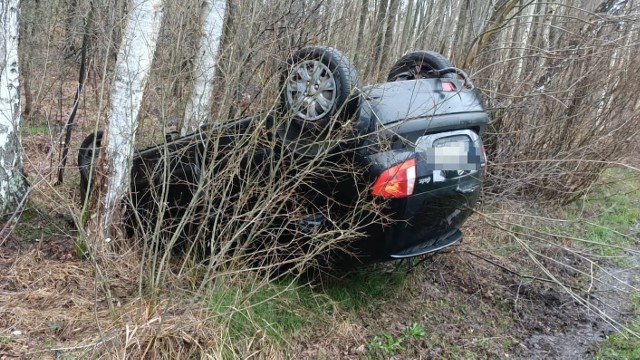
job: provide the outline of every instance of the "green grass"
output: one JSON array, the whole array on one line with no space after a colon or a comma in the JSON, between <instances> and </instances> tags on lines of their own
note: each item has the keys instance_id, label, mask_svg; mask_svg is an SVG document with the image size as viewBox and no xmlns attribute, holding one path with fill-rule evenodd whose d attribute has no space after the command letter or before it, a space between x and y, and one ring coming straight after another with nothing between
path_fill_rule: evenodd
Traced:
<instances>
[{"instance_id":1,"label":"green grass","mask_svg":"<svg viewBox=\"0 0 640 360\"><path fill-rule=\"evenodd\" d=\"M315 293L306 285L299 285L291 280L281 280L274 282L265 282L253 287L247 284L237 285L224 284L215 286L210 296L211 311L215 314L226 320L230 338L241 336L250 336L262 333L277 341L283 341L290 335L300 330L304 327L320 322L323 316L331 315L332 307L329 300Z\"/></svg>"},{"instance_id":2,"label":"green grass","mask_svg":"<svg viewBox=\"0 0 640 360\"><path fill-rule=\"evenodd\" d=\"M622 333L618 333L608 336L604 342L600 345L596 354L595 359L600 360L635 360L640 359L640 339L627 331L623 331ZM640 316L633 323L626 325L633 331L637 333L640 332Z\"/></svg>"},{"instance_id":3,"label":"green grass","mask_svg":"<svg viewBox=\"0 0 640 360\"><path fill-rule=\"evenodd\" d=\"M607 338L600 346L596 354L595 358L599 360L628 359L640 359L640 339L628 331L625 331L608 336ZM630 310L633 313L640 314L640 293L632 295ZM640 333L640 315L638 315L634 321L627 325L629 329L637 334Z\"/></svg>"},{"instance_id":4,"label":"green grass","mask_svg":"<svg viewBox=\"0 0 640 360\"><path fill-rule=\"evenodd\" d=\"M63 128L59 125L50 125L44 124L46 125L37 125L25 126L21 127L21 135L25 136L32 135L46 135L55 134L59 133Z\"/></svg>"},{"instance_id":5,"label":"green grass","mask_svg":"<svg viewBox=\"0 0 640 360\"><path fill-rule=\"evenodd\" d=\"M270 339L273 343L282 345L310 333L332 328L337 319L353 318L368 312L379 311L389 302L400 301L411 293L414 283L406 268L393 268L392 264L380 264L373 266L361 267L339 279L330 279L321 286L314 287L291 280L259 281L255 284L218 281L209 294L210 311L223 322L231 347L239 348L257 339ZM532 212L542 218L525 218L521 226L514 221L514 231L525 234L534 229L549 234L542 237L551 241L568 241L567 246L585 250L596 255L624 255L623 251L612 247L637 248L630 230L640 222L640 178L625 170L613 170L605 174L611 185L595 187L588 196L560 209L537 209ZM368 358L383 358L415 355L425 341L434 344L440 349L436 354L452 358L481 358L480 353L489 353L497 347L509 351L514 345L514 339L509 336L490 337L480 333L470 339L466 345L450 341L449 335L432 332L429 324L429 332L417 322L403 330L375 326L363 335L361 344L366 345ZM629 334L617 334L609 337L597 351L597 359L640 359L640 341ZM435 318L443 321L478 316L478 310L466 303L452 303L444 298L436 298L431 305L410 316L417 321L425 321L424 314L441 314ZM506 314L514 309L496 293L492 302L495 311ZM511 329L510 321L502 320L491 326L502 336ZM501 249L508 253L515 253L521 246L507 237ZM581 238L595 243L574 241L569 238ZM638 325L630 324L632 331L639 331ZM484 312L485 301L476 305ZM549 221L545 218L565 219L565 221ZM640 294L634 302L640 305ZM241 353L234 350L230 356Z\"/></svg>"},{"instance_id":6,"label":"green grass","mask_svg":"<svg viewBox=\"0 0 640 360\"><path fill-rule=\"evenodd\" d=\"M393 356L404 350L404 338L400 336L396 338L388 333L385 333L381 336L376 336L367 344L369 349L369 356Z\"/></svg>"},{"instance_id":7,"label":"green grass","mask_svg":"<svg viewBox=\"0 0 640 360\"><path fill-rule=\"evenodd\" d=\"M348 311L356 311L372 305L379 301L396 296L402 289L408 276L406 269L396 269L389 271L383 269L384 264L377 267L373 266L366 267L353 272L343 279L332 283L324 287L325 294L333 300L338 303L339 307Z\"/></svg>"},{"instance_id":8,"label":"green grass","mask_svg":"<svg viewBox=\"0 0 640 360\"><path fill-rule=\"evenodd\" d=\"M603 180L607 183L597 187L591 194L575 203L570 209L580 219L591 222L590 230L601 240L609 242L617 239L616 231L625 232L632 226L636 224L640 218L640 175L628 170L612 169L603 175Z\"/></svg>"},{"instance_id":9,"label":"green grass","mask_svg":"<svg viewBox=\"0 0 640 360\"><path fill-rule=\"evenodd\" d=\"M210 311L218 317L226 330L226 336L234 341L229 341L236 346L238 339L258 338L265 336L275 343L282 344L295 337L304 336L306 329L320 329L324 326L330 326L332 320L338 315L342 316L382 302L388 299L400 290L407 276L406 270L382 271L382 266L365 268L347 275L344 279L334 280L323 287L313 287L309 284L302 284L290 279L283 279L275 281L260 281L255 284L219 281L212 287L209 296ZM421 325L415 324L406 330L402 338L413 339L424 337L425 333Z\"/></svg>"},{"instance_id":10,"label":"green grass","mask_svg":"<svg viewBox=\"0 0 640 360\"><path fill-rule=\"evenodd\" d=\"M637 250L640 237L637 232L640 221L640 174L628 170L614 169L605 173L605 179L610 186L601 186L587 199L582 200L574 206L583 213L592 214L588 219L590 223L585 229L590 239L601 244L600 251L602 255L615 256L623 254L622 250L606 246L613 245ZM596 353L595 359L640 359L640 338L632 333L640 334L640 316L638 316L626 325L630 331L624 331L609 336L599 347ZM631 294L631 305L630 311L635 314L640 314L640 293ZM630 230L635 227L635 236Z\"/></svg>"},{"instance_id":11,"label":"green grass","mask_svg":"<svg viewBox=\"0 0 640 360\"><path fill-rule=\"evenodd\" d=\"M418 323L413 323L412 325L405 328L399 336L395 337L387 332L385 332L380 336L375 336L367 343L369 350L369 357L372 358L394 356L404 351L411 341L419 341L427 335L422 325Z\"/></svg>"},{"instance_id":12,"label":"green grass","mask_svg":"<svg viewBox=\"0 0 640 360\"><path fill-rule=\"evenodd\" d=\"M550 217L569 220L568 222L556 223L548 226L546 231L557 235L587 240L585 241L575 240L573 245L597 255L615 257L626 257L623 249L637 249L637 240L631 236L633 227L640 223L640 174L629 169L610 169L602 175L601 184L597 185L584 197L562 208L556 213L551 214Z\"/></svg>"},{"instance_id":13,"label":"green grass","mask_svg":"<svg viewBox=\"0 0 640 360\"><path fill-rule=\"evenodd\" d=\"M5 345L12 343L15 340L14 337L10 336L0 336L0 348Z\"/></svg>"},{"instance_id":14,"label":"green grass","mask_svg":"<svg viewBox=\"0 0 640 360\"><path fill-rule=\"evenodd\" d=\"M21 214L20 218L15 228L15 233L16 237L26 242L36 241L57 234L67 234L71 231L70 226L63 218L49 215L29 204Z\"/></svg>"},{"instance_id":15,"label":"green grass","mask_svg":"<svg viewBox=\"0 0 640 360\"><path fill-rule=\"evenodd\" d=\"M601 360L635 360L640 359L640 341L633 338L626 338L621 335L618 334L608 337L604 345L600 347L594 359Z\"/></svg>"},{"instance_id":16,"label":"green grass","mask_svg":"<svg viewBox=\"0 0 640 360\"><path fill-rule=\"evenodd\" d=\"M602 176L600 184L595 186L589 194L581 199L562 208L558 218L566 218L569 222L552 226L548 231L561 235L588 240L586 241L573 241L574 247L583 249L592 254L609 257L615 265L626 268L632 265L625 249L638 250L640 219L640 174L636 171L625 169L616 168L607 170ZM640 316L626 325L630 331L624 331L608 336L606 340L600 344L595 356L596 359L640 359L640 339L631 332L640 333ZM640 308L640 294L632 294L632 312L639 315Z\"/></svg>"},{"instance_id":17,"label":"green grass","mask_svg":"<svg viewBox=\"0 0 640 360\"><path fill-rule=\"evenodd\" d=\"M571 203L558 208L536 207L534 203L526 211L525 216L513 215L507 218L509 230L516 232L518 237L524 239L536 252L549 248L548 244L557 244L557 249L569 248L588 254L591 259L623 268L629 268L636 265L630 263L629 250L640 250L640 172L624 168L614 168L605 171L598 183L583 197ZM640 359L640 339L629 332L624 332L612 335L598 347L596 359ZM522 252L522 246L508 237L504 238L495 251L497 255L518 259L518 251ZM632 332L640 333L640 316L627 325ZM635 307L633 312L640 315L640 294L633 294ZM547 256L555 257L554 252ZM502 346L508 346L510 342Z\"/></svg>"},{"instance_id":18,"label":"green grass","mask_svg":"<svg viewBox=\"0 0 640 360\"><path fill-rule=\"evenodd\" d=\"M48 126L26 126L21 128L21 134L24 135L32 135L49 134L50 130Z\"/></svg>"}]
</instances>

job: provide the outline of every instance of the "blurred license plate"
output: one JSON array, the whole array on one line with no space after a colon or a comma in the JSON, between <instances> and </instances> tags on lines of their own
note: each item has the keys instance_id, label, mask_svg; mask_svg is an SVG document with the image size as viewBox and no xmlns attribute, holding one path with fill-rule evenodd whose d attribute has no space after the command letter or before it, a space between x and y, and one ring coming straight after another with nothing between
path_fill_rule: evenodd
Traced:
<instances>
[{"instance_id":1,"label":"blurred license plate","mask_svg":"<svg viewBox=\"0 0 640 360\"><path fill-rule=\"evenodd\" d=\"M416 150L425 158L428 170L465 171L479 170L481 163L480 152L474 144L469 136L460 134L462 135L446 136L433 139L427 139L431 141L420 141L422 138L417 141Z\"/></svg>"}]
</instances>

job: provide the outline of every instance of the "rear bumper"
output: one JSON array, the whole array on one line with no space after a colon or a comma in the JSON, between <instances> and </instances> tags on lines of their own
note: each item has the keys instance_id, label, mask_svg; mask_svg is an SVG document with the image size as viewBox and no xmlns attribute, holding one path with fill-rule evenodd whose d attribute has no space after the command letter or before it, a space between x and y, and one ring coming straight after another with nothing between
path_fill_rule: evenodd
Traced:
<instances>
[{"instance_id":1,"label":"rear bumper","mask_svg":"<svg viewBox=\"0 0 640 360\"><path fill-rule=\"evenodd\" d=\"M421 242L415 245L394 253L390 255L391 258L396 259L408 258L426 254L438 251L450 246L460 241L463 236L461 231L457 229L453 229L431 240L432 241Z\"/></svg>"},{"instance_id":2,"label":"rear bumper","mask_svg":"<svg viewBox=\"0 0 640 360\"><path fill-rule=\"evenodd\" d=\"M386 206L384 212L392 221L387 226L379 225L371 227L366 240L360 241L356 244L357 251L367 257L371 256L373 261L410 257L438 251L459 241L462 237L460 229L468 217L472 214L480 195L486 161L480 151L482 144L479 136L468 130L458 130L449 132L425 135L419 138L415 147L376 153L368 156L371 164L370 173L372 179L376 179L384 170L413 158L417 160L413 195L407 197L382 200ZM472 146L468 152L462 155L455 152L451 162L446 158L438 160L438 148L433 145L438 139L457 137L462 135L468 137Z\"/></svg>"},{"instance_id":3,"label":"rear bumper","mask_svg":"<svg viewBox=\"0 0 640 360\"><path fill-rule=\"evenodd\" d=\"M412 257L438 251L459 242L462 238L461 227L468 217L472 214L481 192L480 179L474 179L478 183L476 187L472 188L453 185L401 199L395 199L388 201L386 211L393 221L389 224L372 224L366 230L367 236L356 241L352 248L362 262L373 262Z\"/></svg>"},{"instance_id":4,"label":"rear bumper","mask_svg":"<svg viewBox=\"0 0 640 360\"><path fill-rule=\"evenodd\" d=\"M388 228L383 229L384 235L383 241L384 245L383 252L392 258L413 256L439 250L460 240L463 235L455 235L466 220L472 213L481 191L479 180L466 180L478 183L473 186L456 184L412 196L402 201L394 200L399 203L391 205L397 209L393 214L395 222Z\"/></svg>"}]
</instances>

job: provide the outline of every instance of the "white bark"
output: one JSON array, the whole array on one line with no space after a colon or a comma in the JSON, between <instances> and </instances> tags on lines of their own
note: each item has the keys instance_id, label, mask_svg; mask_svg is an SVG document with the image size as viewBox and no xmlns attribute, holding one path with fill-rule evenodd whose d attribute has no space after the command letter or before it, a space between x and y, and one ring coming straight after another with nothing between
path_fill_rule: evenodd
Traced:
<instances>
[{"instance_id":1,"label":"white bark","mask_svg":"<svg viewBox=\"0 0 640 360\"><path fill-rule=\"evenodd\" d=\"M137 124L137 119L144 89L151 66L163 15L163 2L159 0L134 0L128 18L128 24L120 47L116 64L116 76L111 96L106 149L108 172L107 190L104 201L104 214L102 223L105 233L105 237L109 237L109 230L113 215L119 200L126 194L129 188L130 168L134 151L135 135Z\"/></svg>"},{"instance_id":2,"label":"white bark","mask_svg":"<svg viewBox=\"0 0 640 360\"><path fill-rule=\"evenodd\" d=\"M26 185L22 175L21 148L19 135L20 119L19 67L18 48L20 4L19 0L0 0L0 144L0 216L4 216L15 211L25 195L26 191Z\"/></svg>"},{"instance_id":3,"label":"white bark","mask_svg":"<svg viewBox=\"0 0 640 360\"><path fill-rule=\"evenodd\" d=\"M518 82L522 81L526 56L529 51L529 44L533 27L535 21L534 16L534 12L535 6L529 5L521 12L522 21L521 21L523 28L520 33L521 35L519 41L515 46L519 47L517 61L515 68L515 73L513 78Z\"/></svg>"},{"instance_id":4,"label":"white bark","mask_svg":"<svg viewBox=\"0 0 640 360\"><path fill-rule=\"evenodd\" d=\"M451 33L455 38L459 32L459 29L462 24L460 20L464 10L463 2L459 0L452 5L450 10L451 12L455 11L455 15L450 16L451 21L448 21L449 25L448 27L451 29ZM458 45L449 39L445 39L444 44L443 56L448 59L452 59L453 55L454 46Z\"/></svg>"},{"instance_id":5,"label":"white bark","mask_svg":"<svg viewBox=\"0 0 640 360\"><path fill-rule=\"evenodd\" d=\"M184 122L181 131L183 135L194 130L207 119L212 100L216 62L216 58L223 32L225 10L226 8L226 0L203 0L202 7L203 24L198 53L194 63L194 88L189 101L186 106Z\"/></svg>"},{"instance_id":6,"label":"white bark","mask_svg":"<svg viewBox=\"0 0 640 360\"><path fill-rule=\"evenodd\" d=\"M542 41L541 48L543 52L549 52L549 53L553 51L553 45L551 41L551 27L554 16L556 16L557 9L559 5L554 1L556 0L551 0L546 3L544 7L544 14L545 12L544 22L542 25ZM543 54L541 61L540 68L547 68L549 61L549 55Z\"/></svg>"}]
</instances>

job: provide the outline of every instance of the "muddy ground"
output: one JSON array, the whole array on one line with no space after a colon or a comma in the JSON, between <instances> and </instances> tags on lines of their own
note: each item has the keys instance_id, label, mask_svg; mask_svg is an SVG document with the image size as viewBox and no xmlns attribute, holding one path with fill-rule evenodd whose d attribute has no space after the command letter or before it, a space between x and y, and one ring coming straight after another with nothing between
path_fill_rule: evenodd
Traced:
<instances>
[{"instance_id":1,"label":"muddy ground","mask_svg":"<svg viewBox=\"0 0 640 360\"><path fill-rule=\"evenodd\" d=\"M397 359L432 358L480 358L563 359L587 359L592 358L600 342L616 330L610 323L594 311L589 310L567 294L555 288L533 283L522 282L512 277L478 271L476 279L471 283L463 279L464 275L454 274L461 267L475 267L464 263L472 259L456 253L442 256L429 265L416 270L421 272L412 281L422 282L422 286L406 290L404 294L365 314L356 315L348 334L314 343L300 345L299 350L307 359L324 358L329 359L338 353L342 359L359 359L370 352L362 346L372 335L387 332L398 334L409 325L417 321L423 324L428 335L424 340L407 344L402 352L388 357ZM627 294L609 292L614 288L613 282L609 291L603 286L597 292L603 301L594 301L595 305L608 307L606 313L616 321L622 323L630 318ZM624 277L632 277L630 272Z\"/></svg>"}]
</instances>

